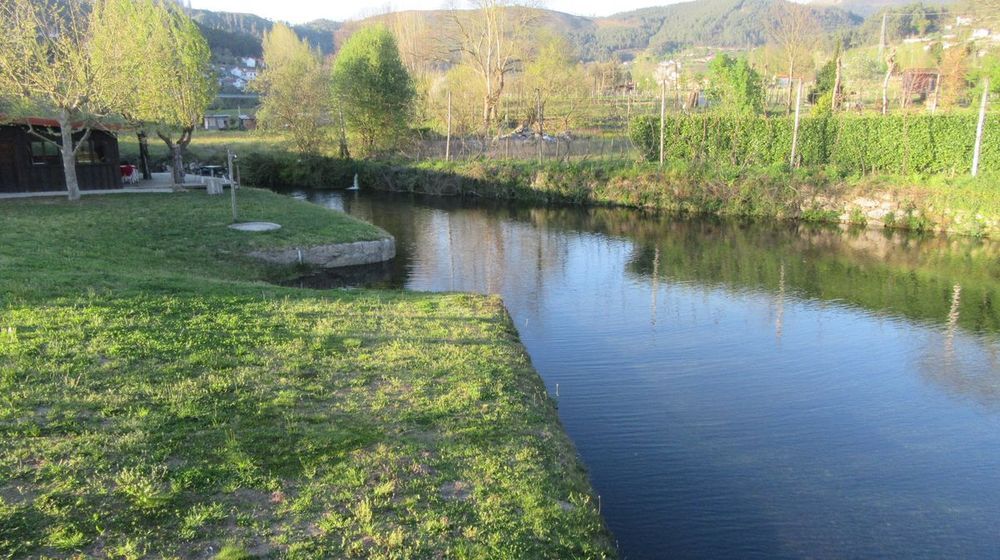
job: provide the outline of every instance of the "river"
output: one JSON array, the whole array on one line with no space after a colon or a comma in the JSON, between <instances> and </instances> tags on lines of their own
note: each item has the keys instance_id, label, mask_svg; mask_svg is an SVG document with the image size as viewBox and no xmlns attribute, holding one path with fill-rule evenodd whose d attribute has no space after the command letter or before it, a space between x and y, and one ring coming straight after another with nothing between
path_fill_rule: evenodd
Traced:
<instances>
[{"instance_id":1,"label":"river","mask_svg":"<svg viewBox=\"0 0 1000 560\"><path fill-rule=\"evenodd\" d=\"M546 208L365 192L289 191L291 195L344 211L385 228L397 238L398 256L392 264L369 272L368 283L428 291L468 291L502 295L533 362L559 406L560 417L587 466L604 515L625 559L694 558L1000 557L1000 243L788 224L752 224L704 218L674 218L621 209ZM337 280L320 277L303 281L311 286Z\"/></svg>"}]
</instances>

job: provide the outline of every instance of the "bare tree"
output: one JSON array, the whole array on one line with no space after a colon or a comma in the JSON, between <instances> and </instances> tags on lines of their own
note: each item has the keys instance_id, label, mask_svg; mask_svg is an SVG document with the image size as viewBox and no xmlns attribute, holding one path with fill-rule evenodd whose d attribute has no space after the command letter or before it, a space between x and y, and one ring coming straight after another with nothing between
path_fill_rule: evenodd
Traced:
<instances>
[{"instance_id":1,"label":"bare tree","mask_svg":"<svg viewBox=\"0 0 1000 560\"><path fill-rule=\"evenodd\" d=\"M896 51L894 48L888 56L886 61L887 69L883 82L882 89L882 106L881 111L883 115L887 115L889 107L889 98L888 91L891 78L896 68Z\"/></svg>"},{"instance_id":2,"label":"bare tree","mask_svg":"<svg viewBox=\"0 0 1000 560\"><path fill-rule=\"evenodd\" d=\"M772 5L767 33L769 41L780 50L787 65L787 75L788 81L786 113L790 113L792 106L792 89L796 72L801 72L804 66L808 64L821 35L821 29L811 8L780 0Z\"/></svg>"},{"instance_id":3,"label":"bare tree","mask_svg":"<svg viewBox=\"0 0 1000 560\"><path fill-rule=\"evenodd\" d=\"M474 69L482 81L484 88L482 104L482 121L485 132L489 130L499 116L497 110L509 76L515 69L523 50L526 37L538 17L538 11L527 6L515 4L507 0L475 0L476 9L471 12L455 12L452 20L456 30L457 50L461 53L463 61Z\"/></svg>"}]
</instances>

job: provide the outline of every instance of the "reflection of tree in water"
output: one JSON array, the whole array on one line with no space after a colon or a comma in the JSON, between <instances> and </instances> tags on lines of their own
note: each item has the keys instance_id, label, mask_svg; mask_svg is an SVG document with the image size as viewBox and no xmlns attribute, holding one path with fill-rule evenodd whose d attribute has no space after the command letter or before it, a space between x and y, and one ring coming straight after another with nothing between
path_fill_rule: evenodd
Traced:
<instances>
[{"instance_id":1,"label":"reflection of tree in water","mask_svg":"<svg viewBox=\"0 0 1000 560\"><path fill-rule=\"evenodd\" d=\"M753 225L706 220L675 220L664 222L655 243L660 253L659 278L717 286L738 290L767 291L775 294L851 304L870 311L886 312L917 320L938 323L945 321L952 304L952 287L959 282L963 287L957 322L963 329L974 332L1000 332L1000 314L993 303L1000 294L1000 245L981 240L934 237L922 238L871 230L844 232L838 228L819 228L791 225ZM627 268L630 273L647 278L653 274L654 241L645 241L646 227L639 229L640 244Z\"/></svg>"},{"instance_id":2,"label":"reflection of tree in water","mask_svg":"<svg viewBox=\"0 0 1000 560\"><path fill-rule=\"evenodd\" d=\"M779 342L784 334L784 313L788 297L843 302L870 311L892 314L938 326L939 338L928 341L919 368L922 376L958 394L986 403L1000 403L1000 317L993 303L1000 294L1000 244L964 238L918 237L875 230L843 231L838 228L788 224L764 225L708 218L689 219L651 215L631 210L569 207L544 208L380 193L345 197L342 202L353 215L378 224L398 237L397 278L412 278L415 273L435 289L499 293L535 288L522 296L528 306L539 310L544 287L564 283L570 246L578 233L625 241L634 245L625 273L650 284L650 319L655 327L661 281L772 294L775 334Z\"/></svg>"},{"instance_id":3,"label":"reflection of tree in water","mask_svg":"<svg viewBox=\"0 0 1000 560\"><path fill-rule=\"evenodd\" d=\"M436 242L414 243L411 247L411 260L425 269L423 278L430 283L434 279L454 279L446 286L437 285L443 289L492 293L503 293L510 290L534 287L524 299L536 305L545 285L558 279L553 277L563 274L568 250L568 238L564 234L515 219L518 211L499 208L461 208L445 212L437 209L418 208L407 218L413 221L423 237L435 235L447 238Z\"/></svg>"},{"instance_id":4,"label":"reflection of tree in water","mask_svg":"<svg viewBox=\"0 0 1000 560\"><path fill-rule=\"evenodd\" d=\"M952 302L939 339L937 335L930 335L918 364L918 369L923 377L953 394L974 400L986 406L1000 407L1000 342L1000 338L990 335L966 339L958 329L961 312L962 286L956 283L952 291ZM966 344L959 352L956 348L956 344Z\"/></svg>"},{"instance_id":5,"label":"reflection of tree in water","mask_svg":"<svg viewBox=\"0 0 1000 560\"><path fill-rule=\"evenodd\" d=\"M656 278L743 290L766 291L779 295L848 303L870 311L887 312L917 320L941 323L952 305L952 287L959 282L963 285L958 325L971 332L1000 332L1000 312L993 303L1000 297L1000 244L967 238L909 235L874 229L855 230L799 224L754 224L710 218L685 218L617 208L537 207L439 197L378 194L348 199L350 213L383 226L402 240L415 240L440 228L451 236L447 243L412 247L431 263L447 257L448 267L436 269L448 277L472 278L465 288L500 293L504 277L533 275L531 285L542 286L547 271L561 270L567 239L562 232L597 233L634 242L637 246L626 272L645 278L652 277L656 260ZM399 270L407 266L409 246L401 242ZM485 260L462 258L458 256L480 255ZM453 248L439 255L441 245ZM438 222L429 223L435 214Z\"/></svg>"}]
</instances>

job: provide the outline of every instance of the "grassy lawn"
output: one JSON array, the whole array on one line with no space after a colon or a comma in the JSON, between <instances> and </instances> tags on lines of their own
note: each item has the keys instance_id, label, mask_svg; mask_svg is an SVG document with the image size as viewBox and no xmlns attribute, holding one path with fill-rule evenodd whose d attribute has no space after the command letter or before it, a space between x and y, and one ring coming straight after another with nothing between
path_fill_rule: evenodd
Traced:
<instances>
[{"instance_id":1,"label":"grassy lawn","mask_svg":"<svg viewBox=\"0 0 1000 560\"><path fill-rule=\"evenodd\" d=\"M241 257L250 248L376 238L384 232L340 214L250 188L240 193L243 217L281 222L285 228L265 235L228 231L228 199L199 194L86 196L78 205L59 200L0 201L0 491L0 557L227 558L598 558L614 556L584 473L498 299L470 295L364 291L307 291L272 286L260 280L289 274Z\"/></svg>"}]
</instances>

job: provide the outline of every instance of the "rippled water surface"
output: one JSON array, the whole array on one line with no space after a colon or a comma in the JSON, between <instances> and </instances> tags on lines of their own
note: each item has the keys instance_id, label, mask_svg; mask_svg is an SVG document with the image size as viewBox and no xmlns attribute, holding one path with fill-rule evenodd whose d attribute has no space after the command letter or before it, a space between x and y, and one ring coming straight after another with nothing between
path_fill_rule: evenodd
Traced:
<instances>
[{"instance_id":1,"label":"rippled water surface","mask_svg":"<svg viewBox=\"0 0 1000 560\"><path fill-rule=\"evenodd\" d=\"M376 223L397 237L399 256L390 266L365 271L364 281L429 291L472 291L502 295L536 367L554 395L558 384L560 415L589 470L605 516L625 558L705 558L1000 557L1000 245L967 239L915 238L869 230L855 231L656 217L628 210L522 207L381 194L296 191L289 193Z\"/></svg>"}]
</instances>

